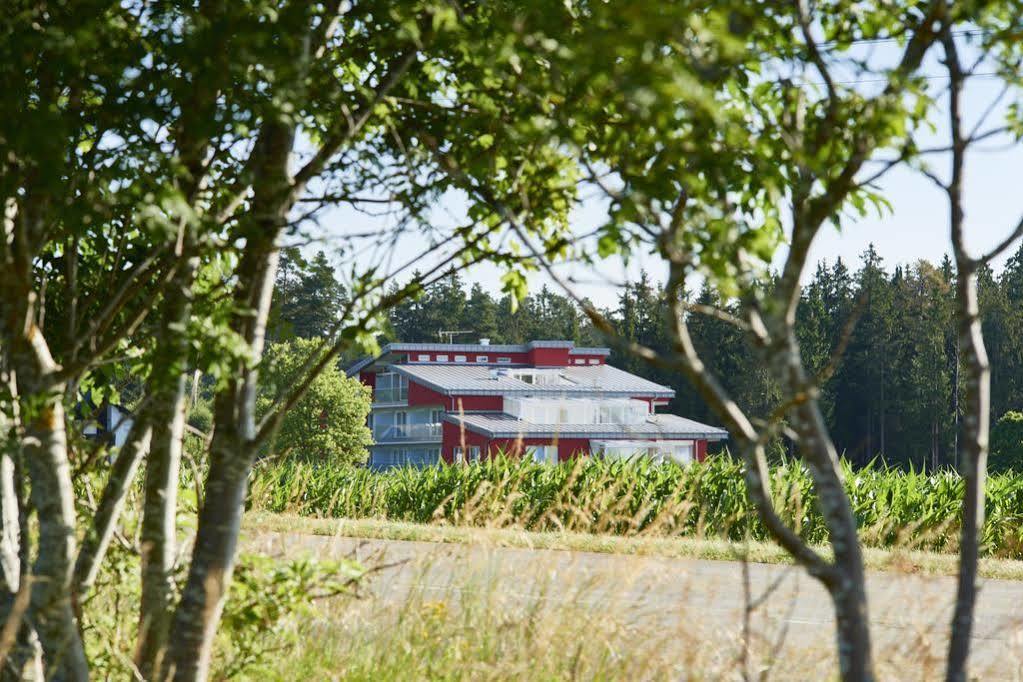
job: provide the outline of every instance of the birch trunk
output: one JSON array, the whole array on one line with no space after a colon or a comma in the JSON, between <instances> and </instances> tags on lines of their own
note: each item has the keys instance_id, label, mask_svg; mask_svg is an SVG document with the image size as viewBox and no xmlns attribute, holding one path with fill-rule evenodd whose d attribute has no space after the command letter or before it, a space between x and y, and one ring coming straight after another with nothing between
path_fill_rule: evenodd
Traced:
<instances>
[{"instance_id":1,"label":"birch trunk","mask_svg":"<svg viewBox=\"0 0 1023 682\"><path fill-rule=\"evenodd\" d=\"M30 500L38 519L38 553L31 570L32 584L29 617L37 632L44 656L47 678L55 681L88 679L88 667L72 608L71 589L76 542L74 501L68 456L63 402L64 385L50 383L50 376L56 368L42 335L34 325L29 324L24 338L16 339L12 351L12 366L18 377L24 430L23 454L31 489Z\"/></svg>"},{"instance_id":2,"label":"birch trunk","mask_svg":"<svg viewBox=\"0 0 1023 682\"><path fill-rule=\"evenodd\" d=\"M178 486L188 394L185 368L188 354L188 336L181 330L187 325L191 310L192 287L198 264L197 258L188 257L186 263L180 270L165 300L157 351L157 364L170 370L170 376L159 376L153 398L153 438L146 469L143 516L141 534L142 588L136 665L144 679L152 679L166 650L167 637L173 613L173 574L177 552L176 523Z\"/></svg>"},{"instance_id":3,"label":"birch trunk","mask_svg":"<svg viewBox=\"0 0 1023 682\"><path fill-rule=\"evenodd\" d=\"M256 367L245 366L217 398L213 441L211 445L210 464L188 579L172 624L169 650L161 668L160 678L187 681L207 679L213 639L219 622L235 562L236 549L248 479L255 453L255 409L258 373ZM271 120L265 124L256 149L254 196L249 222L243 230L247 244L237 270L238 278L235 300L238 311L231 325L249 345L254 357L261 358L265 337L265 330L278 260L277 240L285 224L290 207L290 179L287 173L287 164L294 141L293 129L281 122Z\"/></svg>"}]
</instances>

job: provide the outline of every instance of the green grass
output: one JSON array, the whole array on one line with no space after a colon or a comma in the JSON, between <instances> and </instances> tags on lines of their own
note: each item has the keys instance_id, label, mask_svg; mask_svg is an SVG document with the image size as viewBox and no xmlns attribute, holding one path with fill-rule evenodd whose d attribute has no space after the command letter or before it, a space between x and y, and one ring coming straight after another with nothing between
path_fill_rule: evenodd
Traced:
<instances>
[{"instance_id":1,"label":"green grass","mask_svg":"<svg viewBox=\"0 0 1023 682\"><path fill-rule=\"evenodd\" d=\"M751 508L745 493L741 464L724 457L716 457L701 465L687 467L581 460L552 467L525 461L497 460L469 466L393 470L385 472L291 461L265 462L253 472L251 509L319 518L378 519L403 522L603 536L685 538L709 540L768 542L768 534ZM873 466L844 472L846 486L865 547L952 553L957 551L962 480L955 472L924 473ZM983 541L987 557L1023 560L1023 474L1009 473L991 476L988 486L988 512ZM827 530L815 504L807 471L796 463L773 468L772 486L779 515L812 545L827 545Z\"/></svg>"}]
</instances>

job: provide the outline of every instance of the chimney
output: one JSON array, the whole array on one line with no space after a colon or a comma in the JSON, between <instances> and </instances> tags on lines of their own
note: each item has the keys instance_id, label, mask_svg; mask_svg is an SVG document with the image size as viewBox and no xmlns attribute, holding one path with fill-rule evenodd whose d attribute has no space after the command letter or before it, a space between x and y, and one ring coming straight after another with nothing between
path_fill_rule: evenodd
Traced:
<instances>
[{"instance_id":1,"label":"chimney","mask_svg":"<svg viewBox=\"0 0 1023 682\"><path fill-rule=\"evenodd\" d=\"M489 346L490 344L490 339L488 338L481 338L479 341L479 345L484 346Z\"/></svg>"}]
</instances>

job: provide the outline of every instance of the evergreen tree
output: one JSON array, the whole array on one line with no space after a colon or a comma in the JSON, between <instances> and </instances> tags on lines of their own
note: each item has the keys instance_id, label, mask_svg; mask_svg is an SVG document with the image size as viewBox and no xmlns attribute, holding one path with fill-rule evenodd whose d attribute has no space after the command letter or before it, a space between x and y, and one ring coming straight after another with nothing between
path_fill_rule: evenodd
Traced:
<instances>
[{"instance_id":1,"label":"evergreen tree","mask_svg":"<svg viewBox=\"0 0 1023 682\"><path fill-rule=\"evenodd\" d=\"M277 341L295 338L318 338L330 335L341 318L347 301L346 289L336 278L334 269L323 251L319 251L311 260L306 260L297 248L287 248L282 250L268 327L268 334L272 340Z\"/></svg>"}]
</instances>

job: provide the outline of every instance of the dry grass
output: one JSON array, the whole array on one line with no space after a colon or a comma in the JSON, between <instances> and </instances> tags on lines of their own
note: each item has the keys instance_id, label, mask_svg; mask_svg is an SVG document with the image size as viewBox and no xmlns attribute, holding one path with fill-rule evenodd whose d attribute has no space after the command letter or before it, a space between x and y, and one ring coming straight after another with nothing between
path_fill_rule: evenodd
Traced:
<instances>
[{"instance_id":1,"label":"dry grass","mask_svg":"<svg viewBox=\"0 0 1023 682\"><path fill-rule=\"evenodd\" d=\"M499 544L409 544L265 533L279 542L261 547L291 557L307 552L320 557L348 551L370 552L365 561L399 564L378 574L363 599L336 601L320 610L318 617L292 622L302 645L287 652L252 679L395 680L819 680L836 679L831 605L821 587L794 568L748 564L748 583L736 566L719 572L658 556L599 555L517 548ZM919 575L888 576L874 587L871 604L877 675L882 680L930 680L942 677L951 579ZM975 658L975 679L1021 679L1019 666L1020 618L994 612L989 600L981 613L998 616L999 639L982 643Z\"/></svg>"},{"instance_id":2,"label":"dry grass","mask_svg":"<svg viewBox=\"0 0 1023 682\"><path fill-rule=\"evenodd\" d=\"M330 536L468 544L488 546L583 551L618 554L734 561L745 557L753 563L791 564L791 557L775 544L759 542L737 543L719 539L602 535L568 532L532 532L516 529L471 527L414 523L371 519L327 519L253 511L245 515L245 528L250 531L268 531ZM867 568L872 570L925 575L956 575L958 559L956 555L908 549L887 549L865 548L864 553ZM980 561L980 573L986 579L1023 580L1023 562L1005 559L985 558Z\"/></svg>"}]
</instances>

